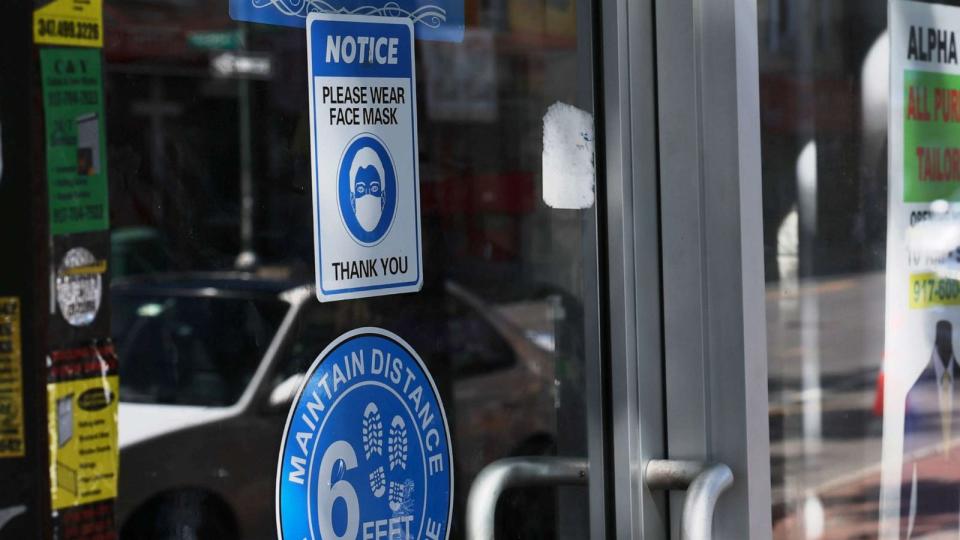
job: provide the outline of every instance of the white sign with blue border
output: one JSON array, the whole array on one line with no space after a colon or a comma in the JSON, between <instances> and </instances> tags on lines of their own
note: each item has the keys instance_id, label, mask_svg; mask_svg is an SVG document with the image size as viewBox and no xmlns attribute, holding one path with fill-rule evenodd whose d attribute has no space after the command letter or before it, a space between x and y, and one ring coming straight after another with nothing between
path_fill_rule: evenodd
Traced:
<instances>
[{"instance_id":1,"label":"white sign with blue border","mask_svg":"<svg viewBox=\"0 0 960 540\"><path fill-rule=\"evenodd\" d=\"M452 454L447 420L436 386L420 357L401 337L380 328L359 328L343 335L330 344L313 363L291 407L281 444L276 487L277 528L280 540L403 539L446 540L449 536L453 489Z\"/></svg>"},{"instance_id":2,"label":"white sign with blue border","mask_svg":"<svg viewBox=\"0 0 960 540\"><path fill-rule=\"evenodd\" d=\"M464 39L464 0L230 0L229 13L234 20L302 28L311 13L322 13L406 18L413 22L417 39L459 42Z\"/></svg>"},{"instance_id":3,"label":"white sign with blue border","mask_svg":"<svg viewBox=\"0 0 960 540\"><path fill-rule=\"evenodd\" d=\"M416 115L416 88L412 22L405 18L310 14L307 23L308 63L316 281L316 293L320 302L417 291L422 287L419 182Z\"/></svg>"}]
</instances>

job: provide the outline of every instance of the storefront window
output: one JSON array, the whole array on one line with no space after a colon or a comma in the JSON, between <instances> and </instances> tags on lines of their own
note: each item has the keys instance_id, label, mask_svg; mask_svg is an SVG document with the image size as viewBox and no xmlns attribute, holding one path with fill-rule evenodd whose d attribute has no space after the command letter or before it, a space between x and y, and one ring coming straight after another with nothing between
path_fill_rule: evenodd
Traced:
<instances>
[{"instance_id":1,"label":"storefront window","mask_svg":"<svg viewBox=\"0 0 960 540\"><path fill-rule=\"evenodd\" d=\"M774 538L954 538L960 526L960 481L954 459L960 408L954 400L956 324L954 256L958 240L955 229L956 183L951 171L953 95L957 94L955 54L951 50L958 19L955 6L908 2L858 2L791 2L759 1L759 35L764 229Z\"/></svg>"},{"instance_id":2,"label":"storefront window","mask_svg":"<svg viewBox=\"0 0 960 540\"><path fill-rule=\"evenodd\" d=\"M298 288L312 284L313 245L305 32L300 29L231 22L222 3L107 3L105 63L114 251L123 253L128 276L114 275L114 331L121 356L121 435L143 419L136 407L159 405L145 412L172 423L205 413L211 420L147 437L122 450L118 512L123 537L138 538L169 527L197 526L197 530L235 530L244 538L269 538L276 529L272 496L281 435L292 389L327 343L352 327L379 326L401 335L419 352L440 389L450 424L457 478L451 538L462 538L465 499L473 478L485 464L510 455L585 455L583 410L584 330L584 211L553 211L541 200L541 118L554 101L579 104L577 79L592 76L578 49L576 9L572 1L525 9L522 2L484 6L469 2L462 42L416 41L424 285L417 294L323 304ZM572 537L586 535L586 490L520 489L504 497L497 512L502 538L553 537L562 525ZM269 65L269 75L222 73L218 68L230 54L260 59ZM239 48L232 51L197 46L198 37L215 32L234 37ZM297 311L270 366L263 353L278 336L278 320L289 310ZM164 405L207 408L201 414ZM245 410L228 413L239 399Z\"/></svg>"},{"instance_id":3,"label":"storefront window","mask_svg":"<svg viewBox=\"0 0 960 540\"><path fill-rule=\"evenodd\" d=\"M587 333L586 306L597 307L597 249L593 178L593 43L591 6L573 0L485 2L454 0L406 12L415 2L381 2L378 10L357 9L357 14L394 16L395 25L412 21L416 108L411 159L419 176L417 205L415 230L423 288L416 292L320 303L315 292L315 205L330 199L312 188L313 170L344 151L322 137L312 156L306 12L327 11L328 2L300 1L103 0L102 23L76 15L102 3L78 1L76 13L63 15L59 2L38 2L35 31L37 91L35 127L14 124L8 108L1 127L38 135L37 184L70 191L77 176L104 190L83 192L98 204L58 209L70 196L51 193L51 295L51 340L36 349L88 346L88 336L100 340L81 360L96 370L109 364L109 380L79 407L68 366L63 380L50 380L52 427L50 488L59 498L44 521L60 539L80 530L92 515L107 529L114 509L119 538L273 538L278 534L275 498L278 457L291 404L317 356L338 336L357 329L377 326L401 337L419 356L444 404L454 476L451 519L426 533L464 539L465 506L472 482L482 468L503 457L587 456L586 380L588 351L599 348L598 332ZM508 489L495 508L497 538L585 538L590 530L587 486ZM357 441L362 423L365 461L390 452L362 497L390 500L391 521L360 523L363 538L397 538L421 483L393 481L393 469L407 468L407 448L435 443L411 441L399 416L380 419L370 407L356 411ZM573 116L582 148L588 148L589 183L577 207L544 199L544 121L552 105ZM351 170L348 202L361 228L369 233L385 211L379 190L391 190L384 154ZM84 491L84 454L71 451L95 436L119 445L119 472L98 492ZM120 395L117 430L91 435L73 422L88 409L113 407ZM347 499L332 499L328 514L338 535L352 518ZM393 63L396 43L384 41L356 58ZM280 24L238 16L240 3L250 10L272 10ZM74 92L100 109L78 112L63 101ZM364 121L372 125L397 121L385 108ZM55 351L47 362L54 367L82 356ZM75 17L77 35L65 39L61 18ZM415 416L428 425L444 411L418 409ZM343 478L348 458L332 464L331 483ZM405 389L410 402L420 403L421 395ZM390 94L386 104L411 94ZM455 16L451 29L437 26Z\"/></svg>"}]
</instances>

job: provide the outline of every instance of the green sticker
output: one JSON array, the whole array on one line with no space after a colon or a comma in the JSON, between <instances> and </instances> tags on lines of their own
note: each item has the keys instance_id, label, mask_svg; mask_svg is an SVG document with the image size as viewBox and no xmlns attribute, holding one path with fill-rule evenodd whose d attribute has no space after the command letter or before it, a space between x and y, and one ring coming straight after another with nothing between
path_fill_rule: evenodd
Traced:
<instances>
[{"instance_id":1,"label":"green sticker","mask_svg":"<svg viewBox=\"0 0 960 540\"><path fill-rule=\"evenodd\" d=\"M244 46L244 40L239 30L226 30L224 31L194 31L187 34L187 42L190 47L198 49L211 50L235 50Z\"/></svg>"},{"instance_id":2,"label":"green sticker","mask_svg":"<svg viewBox=\"0 0 960 540\"><path fill-rule=\"evenodd\" d=\"M107 173L100 50L91 49L49 48L40 50L43 90L50 229L52 235L105 230L109 226Z\"/></svg>"}]
</instances>

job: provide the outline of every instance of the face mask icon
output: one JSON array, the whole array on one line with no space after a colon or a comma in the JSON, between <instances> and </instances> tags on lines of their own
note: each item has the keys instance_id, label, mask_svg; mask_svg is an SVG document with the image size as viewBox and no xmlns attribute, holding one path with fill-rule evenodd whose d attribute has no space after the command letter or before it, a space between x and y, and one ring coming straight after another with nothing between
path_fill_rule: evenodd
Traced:
<instances>
[{"instance_id":1,"label":"face mask icon","mask_svg":"<svg viewBox=\"0 0 960 540\"><path fill-rule=\"evenodd\" d=\"M371 148L367 147L360 149L355 156L350 170L351 192L351 206L358 222L365 231L371 232L379 225L385 204L385 198L383 190L384 180L384 168L377 153Z\"/></svg>"},{"instance_id":2,"label":"face mask icon","mask_svg":"<svg viewBox=\"0 0 960 540\"><path fill-rule=\"evenodd\" d=\"M373 246L381 242L390 231L397 212L398 187L396 174L391 156L384 143L372 134L361 134L349 142L342 155L337 174L337 203L342 225L353 240L362 246Z\"/></svg>"}]
</instances>

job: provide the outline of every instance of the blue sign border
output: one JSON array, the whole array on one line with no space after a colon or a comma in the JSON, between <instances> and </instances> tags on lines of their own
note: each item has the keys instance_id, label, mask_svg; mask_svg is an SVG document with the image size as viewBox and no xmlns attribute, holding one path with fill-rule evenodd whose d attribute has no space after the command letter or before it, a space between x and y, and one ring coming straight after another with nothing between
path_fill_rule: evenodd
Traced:
<instances>
[{"instance_id":1,"label":"blue sign border","mask_svg":"<svg viewBox=\"0 0 960 540\"><path fill-rule=\"evenodd\" d=\"M462 42L464 34L464 0L230 0L229 15L233 20L301 28L305 27L307 16L311 13L392 17L403 17L411 20L415 28L416 38L435 41Z\"/></svg>"},{"instance_id":2,"label":"blue sign border","mask_svg":"<svg viewBox=\"0 0 960 540\"><path fill-rule=\"evenodd\" d=\"M317 357L305 375L290 408L283 432L277 466L275 500L277 532L279 540L301 540L299 534L297 538L285 538L283 531L282 484L285 459L289 441L290 431L295 415L301 409L300 405L305 391L319 368L336 353L352 342L370 338L382 340L407 354L410 359L414 360L422 378L429 383L429 389L442 419L443 437L442 441L446 444L445 452L446 464L445 473L448 489L446 502L447 506L447 513L441 538L445 540L449 539L452 523L455 482L453 454L448 418L435 382L423 361L412 346L396 334L384 329L375 327L361 327L343 334L331 342ZM311 524L305 523L305 527L309 530ZM423 515L419 518L422 520L427 516ZM426 522L422 522L420 526L424 526ZM429 504L425 499L424 504ZM412 366L412 362L407 363Z\"/></svg>"}]
</instances>

